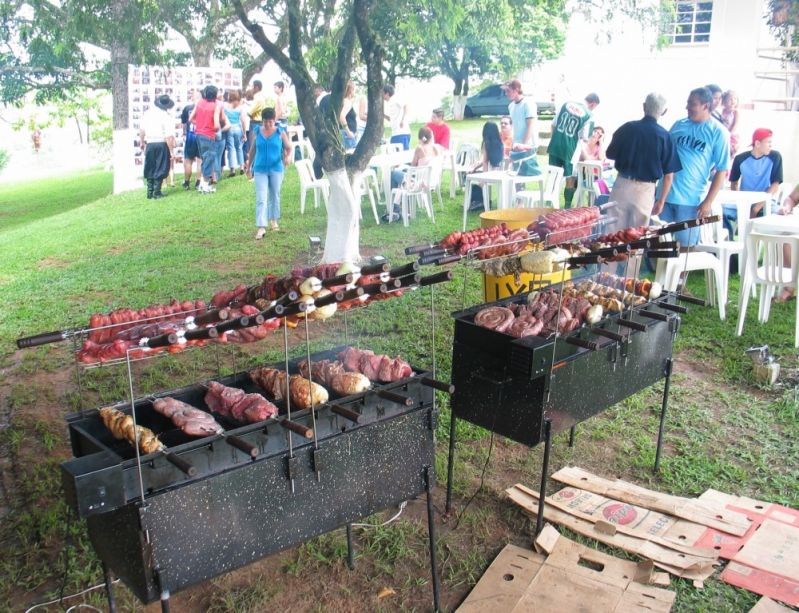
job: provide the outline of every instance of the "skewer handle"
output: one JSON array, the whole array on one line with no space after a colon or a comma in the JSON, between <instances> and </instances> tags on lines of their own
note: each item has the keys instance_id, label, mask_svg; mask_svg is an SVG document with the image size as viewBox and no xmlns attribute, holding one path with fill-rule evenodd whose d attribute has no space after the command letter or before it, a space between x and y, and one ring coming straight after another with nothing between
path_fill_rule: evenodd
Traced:
<instances>
[{"instance_id":1,"label":"skewer handle","mask_svg":"<svg viewBox=\"0 0 799 613\"><path fill-rule=\"evenodd\" d=\"M683 294L677 293L676 298L682 302L687 302L692 304L696 304L700 306L707 306L707 302L703 299L692 296L690 296Z\"/></svg>"},{"instance_id":2,"label":"skewer handle","mask_svg":"<svg viewBox=\"0 0 799 613\"><path fill-rule=\"evenodd\" d=\"M16 342L17 346L21 349L33 347L51 343L59 342L67 339L71 335L71 331L55 331L17 339Z\"/></svg>"},{"instance_id":3,"label":"skewer handle","mask_svg":"<svg viewBox=\"0 0 799 613\"><path fill-rule=\"evenodd\" d=\"M291 290L276 300L276 305L283 307L287 306L295 301L299 298L299 293L295 290Z\"/></svg>"},{"instance_id":4,"label":"skewer handle","mask_svg":"<svg viewBox=\"0 0 799 613\"><path fill-rule=\"evenodd\" d=\"M227 309L224 308L220 309L216 309L210 310L198 316L194 317L194 323L197 325L202 325L215 322L216 321L223 321L229 319L230 311Z\"/></svg>"},{"instance_id":5,"label":"skewer handle","mask_svg":"<svg viewBox=\"0 0 799 613\"><path fill-rule=\"evenodd\" d=\"M216 325L215 327L218 333L223 333L232 330L247 327L252 325L250 316L243 316L226 321Z\"/></svg>"},{"instance_id":6,"label":"skewer handle","mask_svg":"<svg viewBox=\"0 0 799 613\"><path fill-rule=\"evenodd\" d=\"M355 423L358 423L361 417L361 414L351 409L335 404L330 405L331 411Z\"/></svg>"},{"instance_id":7,"label":"skewer handle","mask_svg":"<svg viewBox=\"0 0 799 613\"><path fill-rule=\"evenodd\" d=\"M460 261L463 256L455 254L451 255L440 258L435 261L435 264L439 266Z\"/></svg>"},{"instance_id":8,"label":"skewer handle","mask_svg":"<svg viewBox=\"0 0 799 613\"><path fill-rule=\"evenodd\" d=\"M589 328L589 331L593 334L604 337L609 338L617 342L624 342L627 338L623 335L603 328Z\"/></svg>"},{"instance_id":9,"label":"skewer handle","mask_svg":"<svg viewBox=\"0 0 799 613\"><path fill-rule=\"evenodd\" d=\"M187 340L200 340L217 338L219 333L215 327L209 327L207 328L200 328L192 330L186 331L184 334L184 338Z\"/></svg>"},{"instance_id":10,"label":"skewer handle","mask_svg":"<svg viewBox=\"0 0 799 613\"><path fill-rule=\"evenodd\" d=\"M344 298L344 291L337 291L321 297L315 300L314 304L317 308L329 305L334 303L341 302Z\"/></svg>"},{"instance_id":11,"label":"skewer handle","mask_svg":"<svg viewBox=\"0 0 799 613\"><path fill-rule=\"evenodd\" d=\"M439 381L431 378L425 377L420 378L420 383L427 386L446 393L452 395L455 390L455 386L450 383Z\"/></svg>"},{"instance_id":12,"label":"skewer handle","mask_svg":"<svg viewBox=\"0 0 799 613\"><path fill-rule=\"evenodd\" d=\"M415 272L419 269L419 264L416 260L405 265L394 268L389 271L389 275L393 278L400 277L411 274Z\"/></svg>"},{"instance_id":13,"label":"skewer handle","mask_svg":"<svg viewBox=\"0 0 799 613\"><path fill-rule=\"evenodd\" d=\"M643 309L638 312L641 316L660 321L668 321L669 317L665 314L647 310Z\"/></svg>"},{"instance_id":14,"label":"skewer handle","mask_svg":"<svg viewBox=\"0 0 799 613\"><path fill-rule=\"evenodd\" d=\"M288 316L295 315L301 312L305 312L309 306L304 302L300 302L298 303L294 303L285 308L282 317L286 317Z\"/></svg>"},{"instance_id":15,"label":"skewer handle","mask_svg":"<svg viewBox=\"0 0 799 613\"><path fill-rule=\"evenodd\" d=\"M596 351L600 348L599 344L594 341L591 341L577 337L566 337L565 342L573 345L587 349L592 351Z\"/></svg>"},{"instance_id":16,"label":"skewer handle","mask_svg":"<svg viewBox=\"0 0 799 613\"><path fill-rule=\"evenodd\" d=\"M300 435L309 440L313 438L313 429L307 427L303 425L293 421L283 418L280 422L281 426L295 433Z\"/></svg>"},{"instance_id":17,"label":"skewer handle","mask_svg":"<svg viewBox=\"0 0 799 613\"><path fill-rule=\"evenodd\" d=\"M646 332L647 328L646 324L626 319L620 318L616 321L618 325L642 332Z\"/></svg>"},{"instance_id":18,"label":"skewer handle","mask_svg":"<svg viewBox=\"0 0 799 613\"><path fill-rule=\"evenodd\" d=\"M225 441L232 446L247 454L254 459L259 455L259 450L257 446L252 444L237 436L233 435L223 435Z\"/></svg>"},{"instance_id":19,"label":"skewer handle","mask_svg":"<svg viewBox=\"0 0 799 613\"><path fill-rule=\"evenodd\" d=\"M164 334L154 337L147 339L146 346L150 348L166 347L167 346L173 345L178 342L178 336L174 333L167 333L169 334Z\"/></svg>"},{"instance_id":20,"label":"skewer handle","mask_svg":"<svg viewBox=\"0 0 799 613\"><path fill-rule=\"evenodd\" d=\"M389 285L385 283L375 283L371 284L360 286L364 293L371 295L384 293L389 290Z\"/></svg>"},{"instance_id":21,"label":"skewer handle","mask_svg":"<svg viewBox=\"0 0 799 613\"><path fill-rule=\"evenodd\" d=\"M647 251L646 254L647 257L655 259L664 258L675 258L679 256L679 251L675 249L673 250L655 250Z\"/></svg>"},{"instance_id":22,"label":"skewer handle","mask_svg":"<svg viewBox=\"0 0 799 613\"><path fill-rule=\"evenodd\" d=\"M189 477L194 477L197 473L197 468L177 455L167 451L164 451L164 455L167 461L174 465L176 467L182 472Z\"/></svg>"},{"instance_id":23,"label":"skewer handle","mask_svg":"<svg viewBox=\"0 0 799 613\"><path fill-rule=\"evenodd\" d=\"M323 287L326 288L350 284L354 278L353 272L340 275L322 280L321 282Z\"/></svg>"},{"instance_id":24,"label":"skewer handle","mask_svg":"<svg viewBox=\"0 0 799 613\"><path fill-rule=\"evenodd\" d=\"M419 253L435 247L437 246L430 243L425 243L427 244L422 244L410 246L405 248L405 255L411 255Z\"/></svg>"},{"instance_id":25,"label":"skewer handle","mask_svg":"<svg viewBox=\"0 0 799 613\"><path fill-rule=\"evenodd\" d=\"M453 272L450 270L449 270L422 278L419 283L422 287L430 285L437 283L449 281L453 278Z\"/></svg>"},{"instance_id":26,"label":"skewer handle","mask_svg":"<svg viewBox=\"0 0 799 613\"><path fill-rule=\"evenodd\" d=\"M390 264L387 262L382 262L384 263L369 265L361 268L361 275L363 276L382 273L390 270Z\"/></svg>"},{"instance_id":27,"label":"skewer handle","mask_svg":"<svg viewBox=\"0 0 799 613\"><path fill-rule=\"evenodd\" d=\"M664 301L659 301L654 303L659 307L668 310L679 313L684 314L688 312L688 308L682 305L674 304L669 303Z\"/></svg>"},{"instance_id":28,"label":"skewer handle","mask_svg":"<svg viewBox=\"0 0 799 613\"><path fill-rule=\"evenodd\" d=\"M417 274L407 275L396 280L400 282L398 287L405 288L417 285L421 279L421 275L417 273Z\"/></svg>"},{"instance_id":29,"label":"skewer handle","mask_svg":"<svg viewBox=\"0 0 799 613\"><path fill-rule=\"evenodd\" d=\"M440 256L446 254L446 249L442 247L437 246L423 251L419 253L420 257L424 257L436 255Z\"/></svg>"},{"instance_id":30,"label":"skewer handle","mask_svg":"<svg viewBox=\"0 0 799 613\"><path fill-rule=\"evenodd\" d=\"M388 390L381 390L376 390L376 394L380 397L395 403L410 407L414 404L413 398L399 394L393 392Z\"/></svg>"},{"instance_id":31,"label":"skewer handle","mask_svg":"<svg viewBox=\"0 0 799 613\"><path fill-rule=\"evenodd\" d=\"M366 292L364 287L360 286L361 287L356 287L343 293L341 301L347 301L356 299L363 295Z\"/></svg>"}]
</instances>

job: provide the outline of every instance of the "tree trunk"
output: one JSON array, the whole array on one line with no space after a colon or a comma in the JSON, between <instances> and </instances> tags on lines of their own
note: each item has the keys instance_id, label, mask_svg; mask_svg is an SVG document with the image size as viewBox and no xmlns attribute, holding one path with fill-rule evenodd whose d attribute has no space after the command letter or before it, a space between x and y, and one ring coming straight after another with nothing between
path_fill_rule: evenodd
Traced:
<instances>
[{"instance_id":1,"label":"tree trunk","mask_svg":"<svg viewBox=\"0 0 799 613\"><path fill-rule=\"evenodd\" d=\"M131 168L130 144L134 138L129 129L128 80L128 67L131 56L128 44L121 36L115 36L110 42L113 141L114 193L118 193L132 189L136 186L135 178L135 169ZM116 23L123 23L126 3L121 0L114 0L112 11Z\"/></svg>"},{"instance_id":2,"label":"tree trunk","mask_svg":"<svg viewBox=\"0 0 799 613\"><path fill-rule=\"evenodd\" d=\"M460 120L464 119L464 113L466 102L466 96L462 95L454 95L453 100L452 109L453 115L456 120Z\"/></svg>"},{"instance_id":3,"label":"tree trunk","mask_svg":"<svg viewBox=\"0 0 799 613\"><path fill-rule=\"evenodd\" d=\"M197 41L190 49L193 60L196 67L209 67L213 50L213 44L209 44L204 41Z\"/></svg>"},{"instance_id":4,"label":"tree trunk","mask_svg":"<svg viewBox=\"0 0 799 613\"><path fill-rule=\"evenodd\" d=\"M82 133L80 121L76 113L73 117L76 123L76 125L79 137L79 143L83 145L83 133Z\"/></svg>"},{"instance_id":5,"label":"tree trunk","mask_svg":"<svg viewBox=\"0 0 799 613\"><path fill-rule=\"evenodd\" d=\"M356 263L360 261L359 244L359 210L360 203L356 201L348 175L344 167L326 172L330 187L329 200L327 204L327 225L324 252L322 261L326 263L345 262Z\"/></svg>"}]
</instances>

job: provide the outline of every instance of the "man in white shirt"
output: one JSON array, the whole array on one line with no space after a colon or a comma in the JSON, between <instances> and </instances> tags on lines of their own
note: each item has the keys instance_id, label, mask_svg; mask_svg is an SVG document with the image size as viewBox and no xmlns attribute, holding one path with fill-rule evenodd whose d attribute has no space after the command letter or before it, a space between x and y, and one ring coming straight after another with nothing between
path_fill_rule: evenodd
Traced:
<instances>
[{"instance_id":1,"label":"man in white shirt","mask_svg":"<svg viewBox=\"0 0 799 613\"><path fill-rule=\"evenodd\" d=\"M399 96L395 94L395 88L390 85L385 85L383 89L383 97L385 105L384 114L390 120L391 134L390 143L402 143L404 151L410 149L410 142L409 111L407 102Z\"/></svg>"},{"instance_id":2,"label":"man in white shirt","mask_svg":"<svg viewBox=\"0 0 799 613\"><path fill-rule=\"evenodd\" d=\"M144 113L141 122L140 137L141 147L145 149L144 176L147 181L147 199L158 199L164 196L161 190L162 182L169 174L171 167L172 153L175 146L175 135L176 120L169 111L174 107L174 103L168 95L160 95L154 100L154 105Z\"/></svg>"}]
</instances>

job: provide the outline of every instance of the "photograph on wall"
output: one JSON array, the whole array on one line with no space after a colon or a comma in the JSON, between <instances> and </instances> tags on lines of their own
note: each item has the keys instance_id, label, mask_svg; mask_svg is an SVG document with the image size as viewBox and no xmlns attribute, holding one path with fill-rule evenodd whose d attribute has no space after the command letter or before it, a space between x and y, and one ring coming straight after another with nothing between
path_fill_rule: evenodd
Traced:
<instances>
[{"instance_id":1,"label":"photograph on wall","mask_svg":"<svg viewBox=\"0 0 799 613\"><path fill-rule=\"evenodd\" d=\"M129 126L135 132L131 141L131 151L130 160L139 176L143 173L144 148L139 133L143 114L150 109L157 97L166 94L173 100L174 105L170 112L175 117L175 156L172 161L173 167L182 163L184 136L181 121L181 113L186 106L194 103L194 95L197 90L201 90L207 85L216 85L222 95L227 90L242 90L242 70L227 68L222 69L203 67L170 67L129 65L128 78Z\"/></svg>"}]
</instances>

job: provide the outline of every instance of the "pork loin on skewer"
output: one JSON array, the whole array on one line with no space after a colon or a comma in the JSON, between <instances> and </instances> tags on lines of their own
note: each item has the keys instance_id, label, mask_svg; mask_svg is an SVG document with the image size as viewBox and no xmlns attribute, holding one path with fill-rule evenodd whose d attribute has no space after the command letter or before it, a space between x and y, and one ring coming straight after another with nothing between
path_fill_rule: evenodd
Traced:
<instances>
[{"instance_id":1,"label":"pork loin on skewer","mask_svg":"<svg viewBox=\"0 0 799 613\"><path fill-rule=\"evenodd\" d=\"M312 368L311 377L314 381L318 381L334 391L337 395L346 396L363 392L371 388L371 382L366 376L358 372L347 372L341 361L320 360L312 362ZM308 362L304 360L297 366L304 377L309 377Z\"/></svg>"},{"instance_id":2,"label":"pork loin on skewer","mask_svg":"<svg viewBox=\"0 0 799 613\"><path fill-rule=\"evenodd\" d=\"M187 435L200 437L222 433L223 429L210 414L171 397L162 397L153 400L153 409L168 418Z\"/></svg>"},{"instance_id":3,"label":"pork loin on skewer","mask_svg":"<svg viewBox=\"0 0 799 613\"><path fill-rule=\"evenodd\" d=\"M359 372L364 375L370 380L388 383L406 378L412 375L413 371L410 365L399 357L391 358L386 355L377 355L368 350L362 350L352 347L348 347L337 356L343 364L345 369L352 372Z\"/></svg>"},{"instance_id":4,"label":"pork loin on skewer","mask_svg":"<svg viewBox=\"0 0 799 613\"><path fill-rule=\"evenodd\" d=\"M298 375L288 376L286 372L278 369L263 367L257 367L249 373L252 380L276 400L284 400L287 395L286 381L289 380L289 389L291 396L291 407L300 410L308 409L327 402L329 396L327 390L320 385Z\"/></svg>"},{"instance_id":5,"label":"pork loin on skewer","mask_svg":"<svg viewBox=\"0 0 799 613\"><path fill-rule=\"evenodd\" d=\"M259 394L248 394L240 389L225 386L213 381L208 384L208 391L205 397L205 401L209 408L213 411L241 422L252 423L263 421L277 415L278 411L277 407Z\"/></svg>"}]
</instances>

